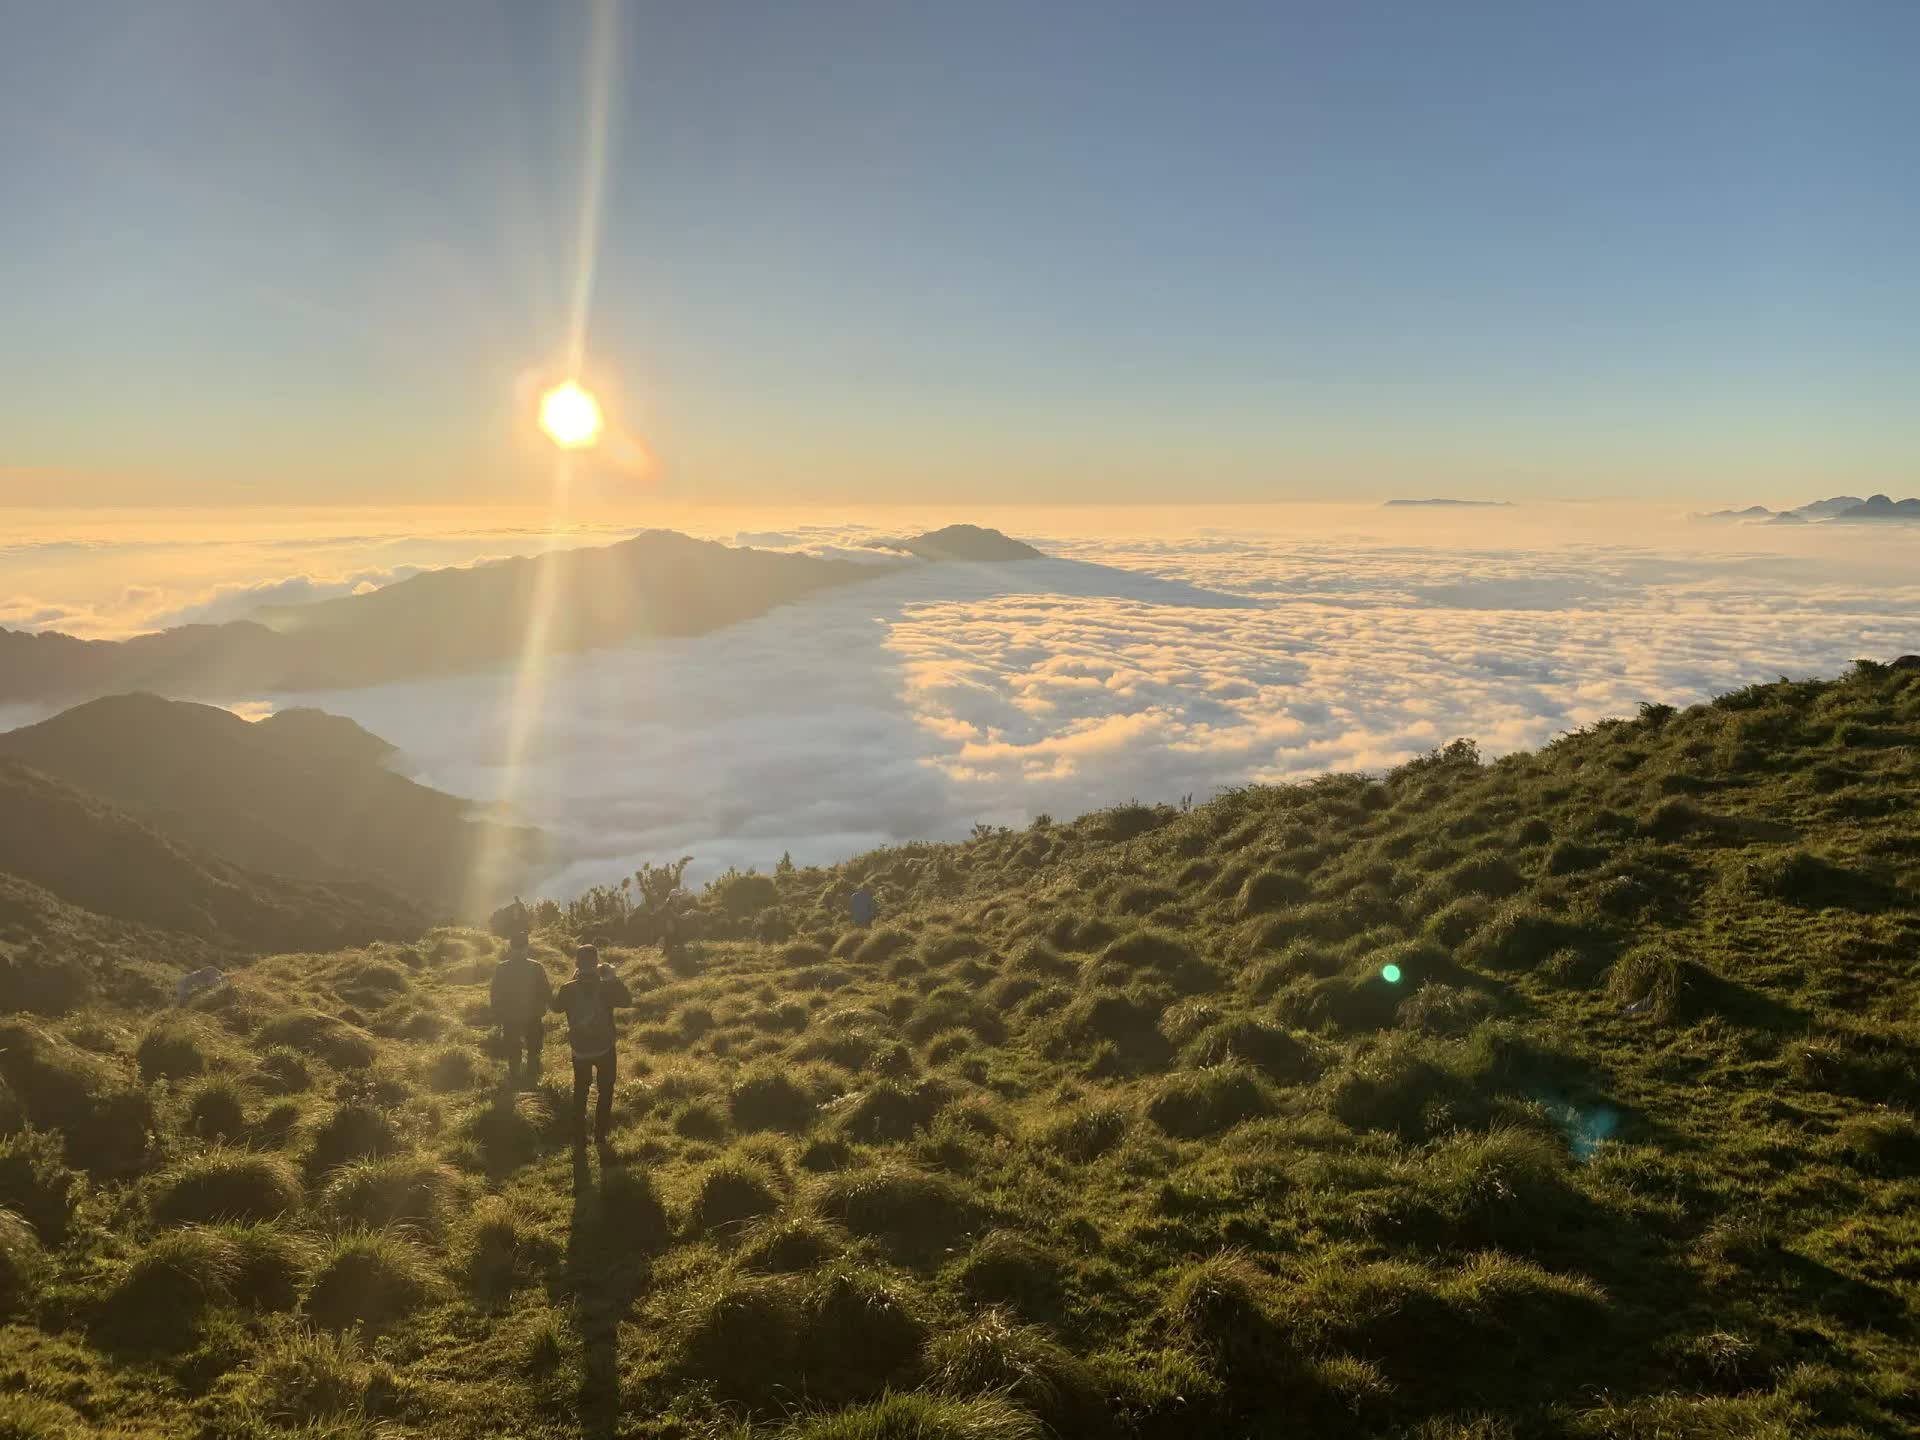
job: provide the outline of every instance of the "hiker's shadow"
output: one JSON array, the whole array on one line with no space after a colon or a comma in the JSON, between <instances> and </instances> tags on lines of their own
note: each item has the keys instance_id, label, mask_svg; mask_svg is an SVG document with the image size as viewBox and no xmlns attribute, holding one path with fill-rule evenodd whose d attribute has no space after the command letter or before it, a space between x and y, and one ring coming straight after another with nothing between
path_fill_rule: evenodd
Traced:
<instances>
[{"instance_id":1,"label":"hiker's shadow","mask_svg":"<svg viewBox=\"0 0 1920 1440\"><path fill-rule=\"evenodd\" d=\"M610 1436L618 1429L621 1412L618 1354L619 1327L649 1283L653 1259L671 1239L667 1214L646 1172L629 1166L612 1148L601 1147L593 1159L585 1151L575 1152L572 1166L573 1206L562 1285L571 1302L583 1360L576 1406L582 1434L589 1437Z\"/></svg>"}]
</instances>

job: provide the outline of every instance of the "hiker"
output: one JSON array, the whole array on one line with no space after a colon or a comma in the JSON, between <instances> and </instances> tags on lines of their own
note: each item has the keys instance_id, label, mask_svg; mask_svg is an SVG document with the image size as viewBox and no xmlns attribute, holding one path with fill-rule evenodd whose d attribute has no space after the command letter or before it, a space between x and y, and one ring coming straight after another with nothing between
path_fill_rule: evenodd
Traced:
<instances>
[{"instance_id":1,"label":"hiker","mask_svg":"<svg viewBox=\"0 0 1920 1440\"><path fill-rule=\"evenodd\" d=\"M525 1081L531 1085L540 1076L543 1021L551 998L551 985L545 968L529 954L529 936L521 931L510 937L507 956L496 965L491 984L491 1014L501 1028L510 1082L520 1074L522 1054L525 1056Z\"/></svg>"},{"instance_id":2,"label":"hiker","mask_svg":"<svg viewBox=\"0 0 1920 1440\"><path fill-rule=\"evenodd\" d=\"M566 1013L573 1060L573 1129L575 1150L586 1147L586 1099L590 1084L596 1089L595 1141L604 1146L610 1139L613 1088L616 1078L614 1008L632 1004L629 991L611 967L601 964L596 946L582 943L576 951L576 974L553 995L552 1009Z\"/></svg>"}]
</instances>

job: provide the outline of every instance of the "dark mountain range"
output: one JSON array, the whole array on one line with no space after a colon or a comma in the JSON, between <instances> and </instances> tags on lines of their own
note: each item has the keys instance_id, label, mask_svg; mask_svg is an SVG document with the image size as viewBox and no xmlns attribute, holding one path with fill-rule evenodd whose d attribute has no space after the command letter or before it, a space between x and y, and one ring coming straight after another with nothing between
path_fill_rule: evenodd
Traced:
<instances>
[{"instance_id":1,"label":"dark mountain range","mask_svg":"<svg viewBox=\"0 0 1920 1440\"><path fill-rule=\"evenodd\" d=\"M1739 509L1730 509L1696 515L1691 518L1704 521L1791 524L1813 521L1831 523L1890 521L1920 522L1920 497L1896 501L1882 493L1863 500L1854 496L1834 496L1789 510L1775 511L1758 504Z\"/></svg>"},{"instance_id":2,"label":"dark mountain range","mask_svg":"<svg viewBox=\"0 0 1920 1440\"><path fill-rule=\"evenodd\" d=\"M88 641L57 633L33 634L0 629L0 702L71 700L139 690L180 697L219 699L356 686L493 667L519 659L538 616L543 645L552 653L580 652L655 637L696 635L748 619L819 590L873 577L877 567L843 560L720 545L668 531L650 531L618 544L429 572L375 591L302 606L262 609L251 619L218 625L191 625L120 641ZM899 542L905 558L998 560L1033 557L1039 553L994 531L957 525Z\"/></svg>"},{"instance_id":3,"label":"dark mountain range","mask_svg":"<svg viewBox=\"0 0 1920 1440\"><path fill-rule=\"evenodd\" d=\"M361 883L316 885L236 866L176 842L145 823L11 757L0 757L0 871L88 912L244 950L316 950L416 935L426 919L415 907L377 886Z\"/></svg>"},{"instance_id":4,"label":"dark mountain range","mask_svg":"<svg viewBox=\"0 0 1920 1440\"><path fill-rule=\"evenodd\" d=\"M393 747L344 718L309 710L290 710L253 724L215 707L137 694L94 700L35 725L0 735L0 756L9 756L149 824L173 840L226 861L309 882L361 881L377 884L435 916L456 913L477 870L486 868L490 883L511 884L540 854L539 832L473 820L467 801L420 785L383 767Z\"/></svg>"}]
</instances>

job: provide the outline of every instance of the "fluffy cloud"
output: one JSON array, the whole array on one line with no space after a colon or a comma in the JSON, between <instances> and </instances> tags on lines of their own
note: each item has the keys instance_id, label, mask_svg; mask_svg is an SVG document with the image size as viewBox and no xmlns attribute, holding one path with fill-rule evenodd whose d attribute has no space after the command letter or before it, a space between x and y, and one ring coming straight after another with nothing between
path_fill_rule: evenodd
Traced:
<instances>
[{"instance_id":1,"label":"fluffy cloud","mask_svg":"<svg viewBox=\"0 0 1920 1440\"><path fill-rule=\"evenodd\" d=\"M1834 673L1855 657L1920 649L1920 585L1856 584L1839 568L1623 551L1456 550L1237 539L1079 541L1056 536L1046 546L1074 557L991 566L924 565L890 573L699 639L548 661L536 685L509 673L317 696L403 747L425 780L487 801L504 801L554 833L561 863L545 888L563 895L652 859L693 852L701 869L834 859L871 845L918 837L957 838L977 821L1017 824L1130 799L1202 798L1228 784L1388 766L1465 734L1493 753L1534 745L1649 698L1685 702L1778 674Z\"/></svg>"}]
</instances>

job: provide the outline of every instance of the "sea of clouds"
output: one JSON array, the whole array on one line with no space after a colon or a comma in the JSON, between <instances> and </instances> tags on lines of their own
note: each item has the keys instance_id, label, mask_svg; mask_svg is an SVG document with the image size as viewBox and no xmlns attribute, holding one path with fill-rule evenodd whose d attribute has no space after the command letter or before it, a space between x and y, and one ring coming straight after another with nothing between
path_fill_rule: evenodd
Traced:
<instances>
[{"instance_id":1,"label":"sea of clouds","mask_svg":"<svg viewBox=\"0 0 1920 1440\"><path fill-rule=\"evenodd\" d=\"M1168 523L1075 532L1070 516L1022 529L1019 515L997 518L1049 557L1005 564L909 564L708 636L534 661L492 673L294 697L234 697L255 702L315 704L348 715L402 748L404 767L425 782L510 809L551 834L556 865L537 888L562 897L656 859L694 854L697 871L838 859L869 847L913 838L957 839L978 822L1017 825L1127 800L1203 799L1224 786L1352 769L1380 770L1464 734L1493 754L1532 745L1652 699L1685 704L1758 679L1837 673L1855 658L1920 651L1920 537L1706 537L1675 522L1600 523L1588 514L1540 526L1494 515L1302 524L1208 524L1205 512L1167 512ZM884 525L809 525L728 533L724 538L821 554L869 554ZM256 574L199 603L212 615L244 592L286 599L288 586Z\"/></svg>"}]
</instances>

